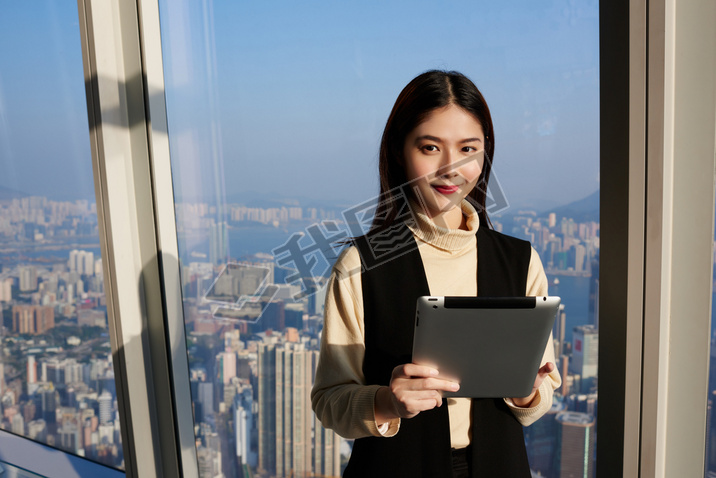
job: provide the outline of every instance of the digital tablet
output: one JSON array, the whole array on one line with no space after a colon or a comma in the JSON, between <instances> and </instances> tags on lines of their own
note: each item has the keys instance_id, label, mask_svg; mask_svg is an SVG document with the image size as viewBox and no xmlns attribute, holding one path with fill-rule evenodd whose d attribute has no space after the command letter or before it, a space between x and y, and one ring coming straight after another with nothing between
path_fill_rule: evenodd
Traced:
<instances>
[{"instance_id":1,"label":"digital tablet","mask_svg":"<svg viewBox=\"0 0 716 478\"><path fill-rule=\"evenodd\" d=\"M463 397L509 397L516 398L528 396L531 392L558 310L561 299L557 297L504 297L500 298L423 296L418 299L416 308L413 347L413 363L435 367L439 372L439 377L458 382L461 390L454 392L444 392L444 396Z\"/></svg>"}]
</instances>

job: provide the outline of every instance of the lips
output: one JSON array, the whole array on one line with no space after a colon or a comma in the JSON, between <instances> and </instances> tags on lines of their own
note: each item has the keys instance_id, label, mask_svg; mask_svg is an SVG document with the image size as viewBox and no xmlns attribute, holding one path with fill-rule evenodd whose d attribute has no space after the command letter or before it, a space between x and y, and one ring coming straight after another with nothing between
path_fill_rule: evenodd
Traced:
<instances>
[{"instance_id":1,"label":"lips","mask_svg":"<svg viewBox=\"0 0 716 478\"><path fill-rule=\"evenodd\" d=\"M433 185L432 187L440 193L443 194L447 195L452 194L458 191L460 187L453 185Z\"/></svg>"}]
</instances>

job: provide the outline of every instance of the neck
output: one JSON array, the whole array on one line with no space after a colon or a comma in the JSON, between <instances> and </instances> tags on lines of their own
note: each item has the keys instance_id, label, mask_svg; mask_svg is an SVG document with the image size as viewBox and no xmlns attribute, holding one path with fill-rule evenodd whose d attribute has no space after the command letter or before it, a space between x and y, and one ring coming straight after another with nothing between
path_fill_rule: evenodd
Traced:
<instances>
[{"instance_id":1,"label":"neck","mask_svg":"<svg viewBox=\"0 0 716 478\"><path fill-rule=\"evenodd\" d=\"M431 218L436 225L450 229L455 229L468 230L467 224L467 220L460 207L455 207L444 213L438 215Z\"/></svg>"}]
</instances>

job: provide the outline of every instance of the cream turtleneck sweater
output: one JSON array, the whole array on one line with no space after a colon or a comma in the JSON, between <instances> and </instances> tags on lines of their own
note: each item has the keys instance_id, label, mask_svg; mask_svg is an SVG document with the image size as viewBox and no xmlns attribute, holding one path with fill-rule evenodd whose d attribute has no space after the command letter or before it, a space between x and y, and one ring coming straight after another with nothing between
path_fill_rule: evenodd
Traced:
<instances>
[{"instance_id":1,"label":"cream turtleneck sweater","mask_svg":"<svg viewBox=\"0 0 716 478\"><path fill-rule=\"evenodd\" d=\"M354 246L346 249L337 260L328 284L320 355L313 389L311 395L313 408L324 427L332 429L345 438L357 438L367 436L392 436L399 432L400 420L396 418L386 426L377 427L374 414L374 401L379 385L366 385L362 370L365 348L360 255ZM418 212L416 225L411 227L422 259L431 295L477 296L477 258L476 235L480 221L475 210L466 200L461 205L468 230L456 230L439 227L426 215ZM525 426L531 424L550 409L554 390L561 386L561 379L556 368L543 382L531 408L521 408L514 405L510 399L504 399L515 416ZM470 444L470 398L448 398L452 448L461 448ZM539 257L533 248L528 274L526 296L547 296L547 280ZM555 362L553 342L551 336L541 363Z\"/></svg>"}]
</instances>

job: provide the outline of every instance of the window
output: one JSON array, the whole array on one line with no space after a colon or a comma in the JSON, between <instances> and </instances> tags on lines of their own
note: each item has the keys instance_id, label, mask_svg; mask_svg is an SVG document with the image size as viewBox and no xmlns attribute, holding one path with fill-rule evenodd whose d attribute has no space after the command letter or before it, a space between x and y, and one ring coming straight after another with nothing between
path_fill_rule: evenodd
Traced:
<instances>
[{"instance_id":1,"label":"window","mask_svg":"<svg viewBox=\"0 0 716 478\"><path fill-rule=\"evenodd\" d=\"M0 20L0 140L0 307L2 314L0 354L0 429L121 470L124 464L113 362L108 326L105 288L90 151L77 10L74 4L54 5L5 5Z\"/></svg>"},{"instance_id":2,"label":"window","mask_svg":"<svg viewBox=\"0 0 716 478\"><path fill-rule=\"evenodd\" d=\"M377 196L376 159L380 135L396 95L411 78L429 68L458 69L475 81L491 106L497 137L493 195L500 195L491 211L496 229L533 241L549 277L551 293L562 296L564 307L555 330L555 348L565 384L552 412L527 431L533 470L549 476L576 463L586 463L588 476L593 475L596 437L599 262L598 147L599 130L598 3L588 0L560 8L526 2L509 8L460 2L434 9L430 2L417 2L408 10L394 3L258 6L162 1L160 6L168 123L189 369L200 475L233 474L239 467L282 477L298 471L338 476L352 444L320 426L311 413L309 397L322 322L323 288L337 251L328 248L317 254L313 243L348 235L346 213ZM567 447L581 432L582 449Z\"/></svg>"}]
</instances>

